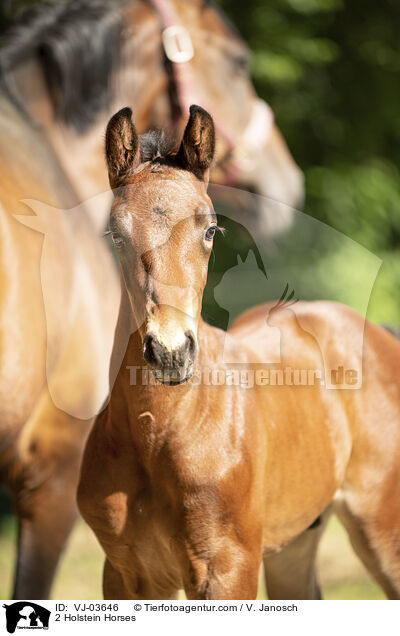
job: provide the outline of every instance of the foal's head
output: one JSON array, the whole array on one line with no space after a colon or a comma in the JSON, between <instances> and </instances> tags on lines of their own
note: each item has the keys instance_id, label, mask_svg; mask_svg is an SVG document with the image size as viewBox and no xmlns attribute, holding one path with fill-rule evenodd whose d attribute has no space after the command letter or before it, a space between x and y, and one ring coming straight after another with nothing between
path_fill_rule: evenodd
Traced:
<instances>
[{"instance_id":1,"label":"foal's head","mask_svg":"<svg viewBox=\"0 0 400 636\"><path fill-rule=\"evenodd\" d=\"M207 194L208 172L214 156L215 135L212 117L199 106L191 106L189 119L179 149L168 149L163 136L152 133L139 137L131 119L131 109L125 108L112 117L108 125L106 135L106 154L110 183L115 195L110 218L110 229L120 262L122 274L136 324L141 337L144 358L159 380L169 384L184 382L191 377L197 350L197 332L201 309L202 294L206 282L208 263L217 226L217 219L210 199Z\"/></svg>"}]
</instances>

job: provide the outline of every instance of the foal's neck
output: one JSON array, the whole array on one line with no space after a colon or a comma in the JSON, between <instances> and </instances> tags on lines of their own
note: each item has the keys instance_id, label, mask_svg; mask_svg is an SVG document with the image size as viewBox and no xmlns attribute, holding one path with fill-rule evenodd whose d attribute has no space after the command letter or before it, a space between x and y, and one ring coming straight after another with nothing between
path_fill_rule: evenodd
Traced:
<instances>
[{"instance_id":1,"label":"foal's neck","mask_svg":"<svg viewBox=\"0 0 400 636\"><path fill-rule=\"evenodd\" d=\"M171 439L183 439L189 426L192 434L197 426L204 422L205 412L213 407L215 392L207 383L189 381L177 386L166 386L156 381L143 359L143 344L135 322L130 302L123 278L121 305L111 363L111 372L116 380L112 392L108 422L110 439L115 439L116 432L129 446L133 441L137 456L150 473L157 465L157 454L168 434ZM195 374L221 365L223 357L222 353L225 340L225 333L209 325L200 319L198 329L198 338L199 348L194 367ZM142 377L152 381L145 384ZM201 410L203 417L198 417Z\"/></svg>"}]
</instances>

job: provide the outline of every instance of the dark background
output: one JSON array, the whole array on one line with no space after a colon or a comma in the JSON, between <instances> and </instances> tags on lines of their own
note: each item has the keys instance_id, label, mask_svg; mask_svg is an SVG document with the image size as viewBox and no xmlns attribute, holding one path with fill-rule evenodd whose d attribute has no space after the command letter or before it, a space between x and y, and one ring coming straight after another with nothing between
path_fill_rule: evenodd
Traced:
<instances>
[{"instance_id":1,"label":"dark background","mask_svg":"<svg viewBox=\"0 0 400 636\"><path fill-rule=\"evenodd\" d=\"M350 237L384 260L371 297L368 315L373 320L400 323L400 185L398 168L400 157L400 3L396 0L363 0L246 0L223 0L219 3L237 25L252 51L251 72L258 92L274 109L277 122L306 178L306 211ZM332 275L346 286L345 268L349 265L332 253ZM361 264L356 261L351 266L361 269Z\"/></svg>"}]
</instances>

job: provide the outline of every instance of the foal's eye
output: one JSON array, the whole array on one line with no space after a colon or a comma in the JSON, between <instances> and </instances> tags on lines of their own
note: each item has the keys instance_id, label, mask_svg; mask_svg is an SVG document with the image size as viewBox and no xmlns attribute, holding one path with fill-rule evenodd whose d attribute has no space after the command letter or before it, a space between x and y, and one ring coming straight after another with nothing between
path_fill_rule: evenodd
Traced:
<instances>
[{"instance_id":1,"label":"foal's eye","mask_svg":"<svg viewBox=\"0 0 400 636\"><path fill-rule=\"evenodd\" d=\"M123 244L123 239L120 235L116 233L112 233L112 237L115 247L121 247Z\"/></svg>"},{"instance_id":2,"label":"foal's eye","mask_svg":"<svg viewBox=\"0 0 400 636\"><path fill-rule=\"evenodd\" d=\"M247 74L248 70L248 64L249 62L248 55L244 53L243 54L239 54L233 57L233 59L234 67L237 72Z\"/></svg>"},{"instance_id":3,"label":"foal's eye","mask_svg":"<svg viewBox=\"0 0 400 636\"><path fill-rule=\"evenodd\" d=\"M214 226L212 226L208 228L205 234L205 240L210 241L212 241L216 232L216 227Z\"/></svg>"}]
</instances>

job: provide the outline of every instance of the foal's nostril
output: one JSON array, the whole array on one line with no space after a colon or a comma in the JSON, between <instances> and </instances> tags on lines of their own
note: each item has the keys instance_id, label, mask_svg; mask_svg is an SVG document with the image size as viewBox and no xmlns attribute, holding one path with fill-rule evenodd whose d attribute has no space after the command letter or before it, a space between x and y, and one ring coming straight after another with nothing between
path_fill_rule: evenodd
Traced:
<instances>
[{"instance_id":1,"label":"foal's nostril","mask_svg":"<svg viewBox=\"0 0 400 636\"><path fill-rule=\"evenodd\" d=\"M147 334L144 339L143 344L143 355L145 360L150 366L157 367L161 366L161 361L159 356L157 352L157 342L155 338L152 334Z\"/></svg>"},{"instance_id":2,"label":"foal's nostril","mask_svg":"<svg viewBox=\"0 0 400 636\"><path fill-rule=\"evenodd\" d=\"M193 361L195 357L197 352L197 346L196 339L192 331L187 331L185 332L186 340L186 348L187 352Z\"/></svg>"},{"instance_id":3,"label":"foal's nostril","mask_svg":"<svg viewBox=\"0 0 400 636\"><path fill-rule=\"evenodd\" d=\"M183 369L194 362L197 351L197 344L196 339L192 331L188 330L185 334L184 342L172 350L166 348L164 344L158 340L154 334L150 332L144 337L143 344L143 356L145 361L154 369L161 370L174 369L176 370Z\"/></svg>"}]
</instances>

